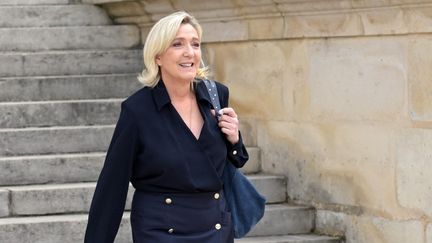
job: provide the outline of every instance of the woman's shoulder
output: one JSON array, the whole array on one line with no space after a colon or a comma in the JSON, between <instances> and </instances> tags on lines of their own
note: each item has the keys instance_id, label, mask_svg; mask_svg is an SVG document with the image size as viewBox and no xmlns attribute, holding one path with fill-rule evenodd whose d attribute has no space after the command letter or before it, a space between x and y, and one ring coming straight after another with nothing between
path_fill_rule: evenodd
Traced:
<instances>
[{"instance_id":1,"label":"woman's shoulder","mask_svg":"<svg viewBox=\"0 0 432 243\"><path fill-rule=\"evenodd\" d=\"M229 90L227 86L219 81L211 79L207 79L207 80L212 81L215 83L219 94L227 94ZM202 84L203 86L205 85L203 84Z\"/></svg>"},{"instance_id":2,"label":"woman's shoulder","mask_svg":"<svg viewBox=\"0 0 432 243\"><path fill-rule=\"evenodd\" d=\"M210 80L212 81L216 84L217 92L219 96L219 100L221 101L221 106L224 107L228 106L229 92L229 91L228 87L224 84L215 80ZM206 90L206 84L202 84L204 83L203 79L200 84L201 85L201 89L200 92L204 92L207 93ZM210 81L209 78L208 80Z\"/></svg>"},{"instance_id":3,"label":"woman's shoulder","mask_svg":"<svg viewBox=\"0 0 432 243\"><path fill-rule=\"evenodd\" d=\"M229 95L229 88L224 84L218 81L215 81L216 86L220 97L221 97L221 100L225 100L228 99Z\"/></svg>"},{"instance_id":4,"label":"woman's shoulder","mask_svg":"<svg viewBox=\"0 0 432 243\"><path fill-rule=\"evenodd\" d=\"M133 112L143 108L147 106L152 105L153 99L152 101L151 88L149 87L143 87L133 93L122 102L122 106L123 110L125 108Z\"/></svg>"},{"instance_id":5,"label":"woman's shoulder","mask_svg":"<svg viewBox=\"0 0 432 243\"><path fill-rule=\"evenodd\" d=\"M215 81L216 85L218 89L224 92L228 92L228 87L224 84L218 81Z\"/></svg>"}]
</instances>

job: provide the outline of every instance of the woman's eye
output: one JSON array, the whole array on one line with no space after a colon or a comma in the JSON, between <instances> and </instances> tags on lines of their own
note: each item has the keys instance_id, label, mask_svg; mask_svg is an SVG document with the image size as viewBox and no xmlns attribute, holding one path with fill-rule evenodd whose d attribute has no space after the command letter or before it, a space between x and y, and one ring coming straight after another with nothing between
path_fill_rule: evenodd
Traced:
<instances>
[{"instance_id":1,"label":"woman's eye","mask_svg":"<svg viewBox=\"0 0 432 243\"><path fill-rule=\"evenodd\" d=\"M195 47L200 47L200 43L193 43L192 46Z\"/></svg>"},{"instance_id":2,"label":"woman's eye","mask_svg":"<svg viewBox=\"0 0 432 243\"><path fill-rule=\"evenodd\" d=\"M174 47L178 47L181 46L181 43L179 42L175 42L171 45Z\"/></svg>"}]
</instances>

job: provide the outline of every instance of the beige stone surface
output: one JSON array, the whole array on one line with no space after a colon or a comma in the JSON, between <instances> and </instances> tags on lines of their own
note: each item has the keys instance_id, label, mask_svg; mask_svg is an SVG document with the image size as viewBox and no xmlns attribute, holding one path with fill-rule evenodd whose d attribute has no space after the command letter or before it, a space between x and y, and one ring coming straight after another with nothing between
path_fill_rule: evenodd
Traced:
<instances>
[{"instance_id":1,"label":"beige stone surface","mask_svg":"<svg viewBox=\"0 0 432 243\"><path fill-rule=\"evenodd\" d=\"M254 19L248 20L248 30L249 36L248 34L249 39L254 40L264 40L269 39L270 36L275 39L280 39L284 37L283 32L284 34L284 19L280 16L270 16L266 18Z\"/></svg>"},{"instance_id":2,"label":"beige stone surface","mask_svg":"<svg viewBox=\"0 0 432 243\"><path fill-rule=\"evenodd\" d=\"M406 129L402 131L398 141L396 158L397 156L397 196L398 200L402 206L419 210L425 213L430 217L432 216L432 164L432 129Z\"/></svg>"},{"instance_id":3,"label":"beige stone surface","mask_svg":"<svg viewBox=\"0 0 432 243\"><path fill-rule=\"evenodd\" d=\"M257 121L253 119L248 119L243 117L240 113L238 118L240 122L240 129L243 141L247 141L248 146L257 146Z\"/></svg>"},{"instance_id":4,"label":"beige stone surface","mask_svg":"<svg viewBox=\"0 0 432 243\"><path fill-rule=\"evenodd\" d=\"M218 34L211 34L204 42L233 41L242 41L246 40L315 37L365 36L376 35L386 35L416 33L430 33L432 29L432 8L429 1L413 0L380 1L364 0L360 1L338 0L327 1L321 0L289 1L251 0L229 0L213 1L209 0L197 1L175 1L163 0L159 1L117 0L83 0L88 3L101 4L113 16L116 23L134 23L143 26L149 26L162 17L174 11L183 10L191 12L202 24Z\"/></svg>"},{"instance_id":5,"label":"beige stone surface","mask_svg":"<svg viewBox=\"0 0 432 243\"><path fill-rule=\"evenodd\" d=\"M409 66L408 70L409 90L409 106L411 118L415 121L432 121L432 36L414 36L409 38L408 45L409 50L408 55L407 62Z\"/></svg>"},{"instance_id":6,"label":"beige stone surface","mask_svg":"<svg viewBox=\"0 0 432 243\"><path fill-rule=\"evenodd\" d=\"M290 16L285 18L285 27L284 36L285 38L306 37L314 37L337 36L354 36L363 34L362 28L361 21L360 17L356 14L344 13L331 13L333 14L308 15L304 15Z\"/></svg>"},{"instance_id":7,"label":"beige stone surface","mask_svg":"<svg viewBox=\"0 0 432 243\"><path fill-rule=\"evenodd\" d=\"M405 243L421 243L425 242L425 235L423 223L419 220L405 220L389 219L371 216L358 216L322 210L318 210L317 215L316 227L318 231L327 233L334 232L335 227L340 232L344 234L347 243Z\"/></svg>"},{"instance_id":8,"label":"beige stone surface","mask_svg":"<svg viewBox=\"0 0 432 243\"><path fill-rule=\"evenodd\" d=\"M404 40L397 38L370 38L359 41L353 38L340 40L284 41L272 41L236 43L206 44L206 56L218 80L227 83L231 89L231 99L234 104L244 116L268 120L286 120L309 121L314 119L332 121L336 120L369 121L391 121L400 120L405 117L406 82L405 51L406 46ZM252 67L256 72L249 71Z\"/></svg>"},{"instance_id":9,"label":"beige stone surface","mask_svg":"<svg viewBox=\"0 0 432 243\"><path fill-rule=\"evenodd\" d=\"M404 108L406 83L405 46L402 38L383 38L343 39L317 40L311 43L309 48L310 58L310 71L308 83L310 87L310 114L316 119L323 120L370 120L393 121L401 116Z\"/></svg>"},{"instance_id":10,"label":"beige stone surface","mask_svg":"<svg viewBox=\"0 0 432 243\"><path fill-rule=\"evenodd\" d=\"M207 22L201 23L203 30L205 31L203 35L203 42L211 42L234 41L249 40L248 26L247 22L238 20L232 20L230 21L223 21Z\"/></svg>"},{"instance_id":11,"label":"beige stone surface","mask_svg":"<svg viewBox=\"0 0 432 243\"><path fill-rule=\"evenodd\" d=\"M432 243L432 225L430 222L427 226L426 233L426 243Z\"/></svg>"},{"instance_id":12,"label":"beige stone surface","mask_svg":"<svg viewBox=\"0 0 432 243\"><path fill-rule=\"evenodd\" d=\"M230 90L230 99L231 105L239 111L245 118L252 117L262 119L276 120L283 119L287 113L286 108L282 101L291 98L292 94L286 94L284 89L285 83L286 72L289 72L290 55L294 52L298 44L296 43L270 42L258 42L256 43L244 43L210 44L206 45L206 55L208 62L214 73L215 78L229 86ZM256 72L250 72L251 69L256 70Z\"/></svg>"},{"instance_id":13,"label":"beige stone surface","mask_svg":"<svg viewBox=\"0 0 432 243\"><path fill-rule=\"evenodd\" d=\"M378 11L361 12L360 14L363 28L364 28L364 34L368 35L391 34L404 33L408 32L406 13L403 9L393 8L391 9L386 9Z\"/></svg>"},{"instance_id":14,"label":"beige stone surface","mask_svg":"<svg viewBox=\"0 0 432 243\"><path fill-rule=\"evenodd\" d=\"M405 8L405 14L408 28L411 33L430 33L432 30L432 6L430 6L430 1L426 1L424 2L429 2L429 4L424 6L421 5L416 7L409 8ZM409 2L413 0L408 0L405 2Z\"/></svg>"},{"instance_id":15,"label":"beige stone surface","mask_svg":"<svg viewBox=\"0 0 432 243\"><path fill-rule=\"evenodd\" d=\"M394 129L384 126L330 124L300 124L289 122L261 122L258 129L258 145L262 151L263 171L274 173L283 173L290 179L288 185L288 194L290 198L296 201L317 205L338 205L356 207L361 211L369 211L385 216L391 215L405 217L411 215L411 211L400 208L395 198L396 190L394 170L395 172L395 165L393 158Z\"/></svg>"},{"instance_id":16,"label":"beige stone surface","mask_svg":"<svg viewBox=\"0 0 432 243\"><path fill-rule=\"evenodd\" d=\"M118 3L114 3L106 4L104 5L104 9L109 12L110 16L113 18L121 17L136 16L145 16L149 14L145 11L144 5L140 4L142 3L138 1L122 1Z\"/></svg>"}]
</instances>

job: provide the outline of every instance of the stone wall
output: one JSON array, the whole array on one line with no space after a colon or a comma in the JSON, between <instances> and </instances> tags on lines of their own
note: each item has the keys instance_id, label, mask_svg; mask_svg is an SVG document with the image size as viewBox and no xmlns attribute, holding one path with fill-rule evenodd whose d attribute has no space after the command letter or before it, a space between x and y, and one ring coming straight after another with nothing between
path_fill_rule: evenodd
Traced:
<instances>
[{"instance_id":1,"label":"stone wall","mask_svg":"<svg viewBox=\"0 0 432 243\"><path fill-rule=\"evenodd\" d=\"M287 187L291 201L313 205L318 209L316 230L320 232L345 235L348 242L432 243L432 26L432 0L358 0L354 1L334 0L284 0L156 1L82 0L86 2L101 4L118 23L136 23L141 27L143 40L154 21L175 10L182 9L188 10L198 18L204 27L204 55L216 78L229 86L231 91L231 104L240 113L243 124L253 130L253 142L262 149L263 171L286 175L289 180Z\"/></svg>"}]
</instances>

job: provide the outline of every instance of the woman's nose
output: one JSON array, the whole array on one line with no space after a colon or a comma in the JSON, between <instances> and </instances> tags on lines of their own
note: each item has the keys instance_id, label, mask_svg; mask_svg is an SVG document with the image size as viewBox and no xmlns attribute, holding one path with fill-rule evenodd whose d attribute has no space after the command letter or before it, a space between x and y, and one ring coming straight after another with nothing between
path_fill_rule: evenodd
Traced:
<instances>
[{"instance_id":1,"label":"woman's nose","mask_svg":"<svg viewBox=\"0 0 432 243\"><path fill-rule=\"evenodd\" d=\"M186 45L184 53L185 56L192 56L194 55L194 51L192 46L190 45Z\"/></svg>"}]
</instances>

